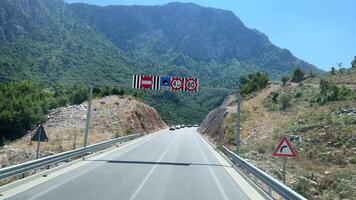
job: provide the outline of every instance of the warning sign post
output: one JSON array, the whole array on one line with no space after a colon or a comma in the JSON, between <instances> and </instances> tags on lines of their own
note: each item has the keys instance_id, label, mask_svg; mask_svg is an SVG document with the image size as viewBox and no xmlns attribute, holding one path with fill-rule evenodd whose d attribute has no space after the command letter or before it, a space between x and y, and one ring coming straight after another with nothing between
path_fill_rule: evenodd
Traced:
<instances>
[{"instance_id":1,"label":"warning sign post","mask_svg":"<svg viewBox=\"0 0 356 200\"><path fill-rule=\"evenodd\" d=\"M283 157L283 183L286 184L286 166L287 158L293 157L297 157L297 155L295 151L292 146L288 140L289 139L285 136L279 143L273 154L273 156L278 157Z\"/></svg>"}]
</instances>

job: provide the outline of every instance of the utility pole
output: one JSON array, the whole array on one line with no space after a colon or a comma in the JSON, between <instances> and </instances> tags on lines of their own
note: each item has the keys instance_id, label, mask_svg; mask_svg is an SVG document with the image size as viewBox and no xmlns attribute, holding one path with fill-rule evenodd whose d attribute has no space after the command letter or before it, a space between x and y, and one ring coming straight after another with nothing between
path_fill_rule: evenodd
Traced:
<instances>
[{"instance_id":1,"label":"utility pole","mask_svg":"<svg viewBox=\"0 0 356 200\"><path fill-rule=\"evenodd\" d=\"M91 109L93 96L93 87L91 84L89 94L88 107L86 119L85 133L84 136L84 149L87 145L88 141L88 132L90 124Z\"/></svg>"},{"instance_id":2,"label":"utility pole","mask_svg":"<svg viewBox=\"0 0 356 200\"><path fill-rule=\"evenodd\" d=\"M237 103L237 118L236 127L237 131L236 140L236 154L239 155L240 153L240 110L241 102L240 89L238 89L237 96L236 105Z\"/></svg>"}]
</instances>

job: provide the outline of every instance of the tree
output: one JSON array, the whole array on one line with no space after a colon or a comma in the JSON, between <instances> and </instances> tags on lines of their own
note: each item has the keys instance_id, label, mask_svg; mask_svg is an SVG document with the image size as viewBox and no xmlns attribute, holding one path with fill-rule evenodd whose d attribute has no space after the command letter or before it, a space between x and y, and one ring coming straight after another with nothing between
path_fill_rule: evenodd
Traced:
<instances>
[{"instance_id":1,"label":"tree","mask_svg":"<svg viewBox=\"0 0 356 200\"><path fill-rule=\"evenodd\" d=\"M335 73L335 67L332 67L331 70L331 74L334 75Z\"/></svg>"},{"instance_id":2,"label":"tree","mask_svg":"<svg viewBox=\"0 0 356 200\"><path fill-rule=\"evenodd\" d=\"M355 56L353 61L351 62L352 68L356 68L356 56Z\"/></svg>"},{"instance_id":3,"label":"tree","mask_svg":"<svg viewBox=\"0 0 356 200\"><path fill-rule=\"evenodd\" d=\"M284 85L289 81L289 77L287 76L283 76L281 80L282 80L283 85Z\"/></svg>"},{"instance_id":4,"label":"tree","mask_svg":"<svg viewBox=\"0 0 356 200\"><path fill-rule=\"evenodd\" d=\"M295 69L293 73L292 81L294 82L298 82L297 83L302 81L304 78L304 74L305 74L303 70L298 67L298 68Z\"/></svg>"}]
</instances>

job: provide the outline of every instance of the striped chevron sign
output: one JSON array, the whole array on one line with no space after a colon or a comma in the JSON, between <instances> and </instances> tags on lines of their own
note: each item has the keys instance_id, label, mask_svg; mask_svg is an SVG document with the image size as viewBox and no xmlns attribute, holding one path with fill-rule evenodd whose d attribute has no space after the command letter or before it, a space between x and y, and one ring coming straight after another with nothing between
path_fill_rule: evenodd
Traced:
<instances>
[{"instance_id":1,"label":"striped chevron sign","mask_svg":"<svg viewBox=\"0 0 356 200\"><path fill-rule=\"evenodd\" d=\"M193 78L173 77L165 76L159 77L161 76L139 75L133 75L132 84L132 88L135 89L140 89L159 90L180 91L194 92L198 92L199 85L199 81L197 78Z\"/></svg>"},{"instance_id":2,"label":"striped chevron sign","mask_svg":"<svg viewBox=\"0 0 356 200\"><path fill-rule=\"evenodd\" d=\"M132 84L132 88L137 89L145 89L156 90L160 90L160 77L158 76L140 75L133 75Z\"/></svg>"}]
</instances>

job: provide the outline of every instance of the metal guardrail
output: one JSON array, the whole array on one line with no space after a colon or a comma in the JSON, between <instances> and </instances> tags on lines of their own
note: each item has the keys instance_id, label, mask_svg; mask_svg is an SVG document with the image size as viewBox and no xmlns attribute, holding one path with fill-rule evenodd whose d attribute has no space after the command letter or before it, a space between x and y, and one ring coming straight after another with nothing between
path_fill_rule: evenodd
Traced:
<instances>
[{"instance_id":1,"label":"metal guardrail","mask_svg":"<svg viewBox=\"0 0 356 200\"><path fill-rule=\"evenodd\" d=\"M0 169L0 179L8 178L17 175L22 174L26 172L51 165L56 164L62 161L74 158L77 158L89 153L104 149L114 145L120 142L125 142L139 137L143 134L134 134L130 135L121 137L111 140L92 145L74 150L69 151L54 155L23 163L5 168Z\"/></svg>"},{"instance_id":2,"label":"metal guardrail","mask_svg":"<svg viewBox=\"0 0 356 200\"><path fill-rule=\"evenodd\" d=\"M252 174L260 180L270 188L274 190L276 193L282 197L287 200L306 200L306 198L305 198L290 188L286 186L277 180L261 170L248 162L244 159L240 157L230 150L227 147L223 146L223 151L226 156L239 168L244 169L248 172Z\"/></svg>"}]
</instances>

